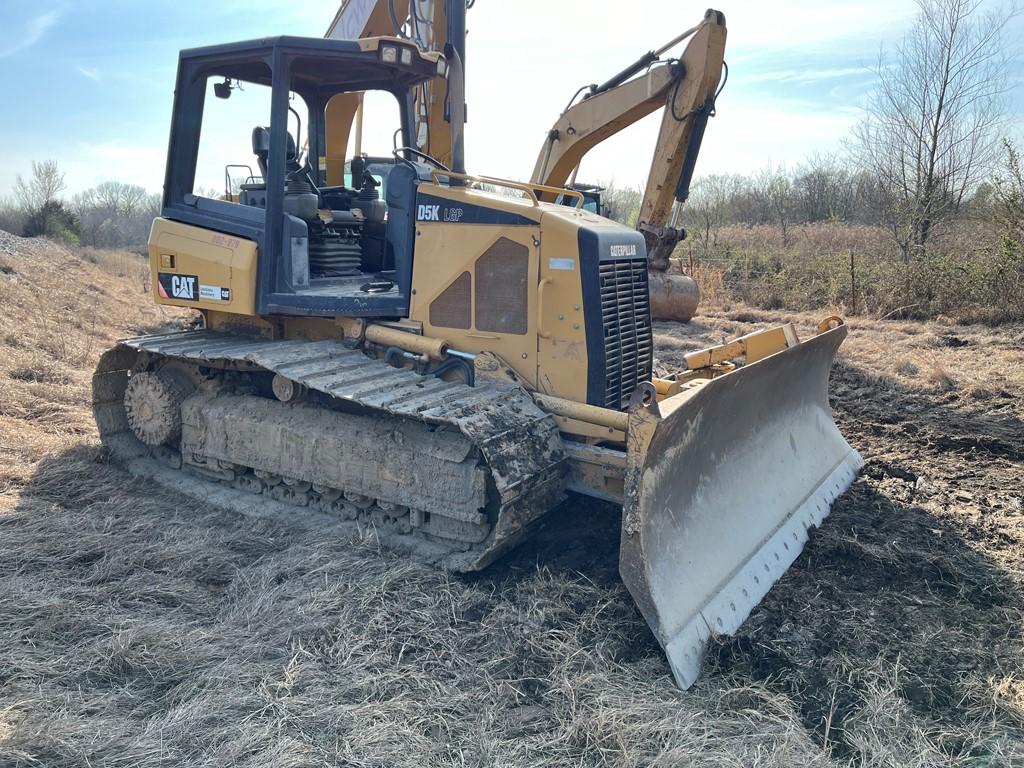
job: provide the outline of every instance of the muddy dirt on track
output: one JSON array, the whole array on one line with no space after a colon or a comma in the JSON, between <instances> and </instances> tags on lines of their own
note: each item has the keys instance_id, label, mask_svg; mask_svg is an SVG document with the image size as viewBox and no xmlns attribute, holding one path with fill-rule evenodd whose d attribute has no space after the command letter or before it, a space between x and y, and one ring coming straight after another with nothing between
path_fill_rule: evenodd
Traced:
<instances>
[{"instance_id":1,"label":"muddy dirt on track","mask_svg":"<svg viewBox=\"0 0 1024 768\"><path fill-rule=\"evenodd\" d=\"M833 402L840 427L868 462L861 478L840 499L795 564L738 632L715 643L702 679L686 693L675 690L665 659L617 576L619 514L609 505L578 499L553 512L535 538L485 573L462 579L410 561L377 545L372 528L354 536L340 527L299 525L295 519L243 517L131 478L99 446L88 407L91 367L111 341L181 321L149 306L132 262L0 237L0 298L9 325L0 334L0 716L0 765L391 766L1024 766L1024 514L1022 503L1024 329L854 320L833 376ZM721 310L700 315L689 325L656 324L657 355L671 367L683 353L787 318L785 314ZM818 318L793 317L805 335Z\"/></svg>"}]
</instances>

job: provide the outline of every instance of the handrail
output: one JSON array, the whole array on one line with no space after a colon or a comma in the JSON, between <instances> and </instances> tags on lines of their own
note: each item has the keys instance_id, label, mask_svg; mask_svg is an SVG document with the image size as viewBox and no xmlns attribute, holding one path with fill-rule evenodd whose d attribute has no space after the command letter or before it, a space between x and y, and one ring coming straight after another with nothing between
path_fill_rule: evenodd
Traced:
<instances>
[{"instance_id":1,"label":"handrail","mask_svg":"<svg viewBox=\"0 0 1024 768\"><path fill-rule=\"evenodd\" d=\"M553 281L550 277L545 277L540 280L538 287L538 298L537 302L538 306L537 317L537 334L542 338L550 338L550 334L544 330L543 320L544 300L544 292L545 286L550 285Z\"/></svg>"},{"instance_id":2,"label":"handrail","mask_svg":"<svg viewBox=\"0 0 1024 768\"><path fill-rule=\"evenodd\" d=\"M537 196L537 191L571 196L576 199L575 209L581 209L586 197L577 190L529 182L520 182L487 176L482 176L460 173L438 169L431 169L432 180L436 183L440 183L439 176L448 178L455 177L463 180L481 182L518 190L524 192L534 207L540 205Z\"/></svg>"}]
</instances>

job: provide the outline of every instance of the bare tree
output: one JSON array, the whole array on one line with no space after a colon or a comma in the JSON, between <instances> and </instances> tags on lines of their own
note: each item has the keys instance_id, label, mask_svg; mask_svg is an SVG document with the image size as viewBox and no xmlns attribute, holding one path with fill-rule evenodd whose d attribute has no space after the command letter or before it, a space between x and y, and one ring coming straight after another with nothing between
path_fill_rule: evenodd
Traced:
<instances>
[{"instance_id":1,"label":"bare tree","mask_svg":"<svg viewBox=\"0 0 1024 768\"><path fill-rule=\"evenodd\" d=\"M996 177L993 191L995 202L993 209L993 218L1003 231L1006 247L1020 249L1024 246L1024 167L1019 153L1010 141L1004 140L1005 156L1005 167Z\"/></svg>"},{"instance_id":2,"label":"bare tree","mask_svg":"<svg viewBox=\"0 0 1024 768\"><path fill-rule=\"evenodd\" d=\"M127 184L115 181L107 181L99 184L95 189L95 196L98 205L103 208L112 216L132 217L146 198L146 190L141 186Z\"/></svg>"},{"instance_id":3,"label":"bare tree","mask_svg":"<svg viewBox=\"0 0 1024 768\"><path fill-rule=\"evenodd\" d=\"M690 195L686 203L685 214L688 233L699 242L705 254L717 244L718 230L729 221L732 200L742 185L743 179L739 177L720 175L710 175L697 178L691 187Z\"/></svg>"},{"instance_id":4,"label":"bare tree","mask_svg":"<svg viewBox=\"0 0 1024 768\"><path fill-rule=\"evenodd\" d=\"M70 200L70 206L78 220L82 243L98 247L114 247L137 246L145 242L153 218L159 214L160 195L148 195L143 187L109 180L77 194Z\"/></svg>"},{"instance_id":5,"label":"bare tree","mask_svg":"<svg viewBox=\"0 0 1024 768\"><path fill-rule=\"evenodd\" d=\"M50 160L41 162L32 161L32 177L26 182L20 174L16 177L14 192L16 198L23 208L29 211L37 211L56 201L58 196L65 188L64 175L59 169L55 161Z\"/></svg>"},{"instance_id":6,"label":"bare tree","mask_svg":"<svg viewBox=\"0 0 1024 768\"><path fill-rule=\"evenodd\" d=\"M94 189L89 189L82 192L76 193L69 202L69 208L79 220L79 228L83 245L89 245L94 246L98 245L98 231L103 219L94 215L97 203Z\"/></svg>"},{"instance_id":7,"label":"bare tree","mask_svg":"<svg viewBox=\"0 0 1024 768\"><path fill-rule=\"evenodd\" d=\"M26 216L24 208L12 199L5 197L0 197L0 230L15 234L21 233L24 227Z\"/></svg>"},{"instance_id":8,"label":"bare tree","mask_svg":"<svg viewBox=\"0 0 1024 768\"><path fill-rule=\"evenodd\" d=\"M632 227L636 226L642 195L640 189L616 186L614 182L609 182L605 187L602 193L602 204L605 211L604 215L614 220Z\"/></svg>"},{"instance_id":9,"label":"bare tree","mask_svg":"<svg viewBox=\"0 0 1024 768\"><path fill-rule=\"evenodd\" d=\"M757 175L755 179L755 190L766 207L765 220L779 226L784 246L789 244L789 227L793 223L794 199L792 184L788 175L783 171L774 171L770 167Z\"/></svg>"},{"instance_id":10,"label":"bare tree","mask_svg":"<svg viewBox=\"0 0 1024 768\"><path fill-rule=\"evenodd\" d=\"M793 204L795 211L794 218L801 222L813 222L835 220L845 220L851 216L854 205L854 185L851 180L849 171L833 156L816 154L810 157L797 170L792 181L793 187Z\"/></svg>"},{"instance_id":11,"label":"bare tree","mask_svg":"<svg viewBox=\"0 0 1024 768\"><path fill-rule=\"evenodd\" d=\"M74 243L78 243L77 221L72 213L65 208L58 196L65 188L64 175L59 169L56 161L32 161L33 175L27 182L20 174L15 179L14 194L23 215L22 234L29 237L48 236Z\"/></svg>"},{"instance_id":12,"label":"bare tree","mask_svg":"<svg viewBox=\"0 0 1024 768\"><path fill-rule=\"evenodd\" d=\"M887 224L906 259L913 249L923 254L934 226L957 212L966 196L991 168L998 151L999 132L1005 117L1006 53L1000 34L1017 9L1012 7L981 11L982 0L918 0L919 12L910 31L897 48L894 62L890 66L881 55L877 69L879 84L868 102L866 119L855 129L853 148L858 163L875 174L885 191Z\"/></svg>"}]
</instances>

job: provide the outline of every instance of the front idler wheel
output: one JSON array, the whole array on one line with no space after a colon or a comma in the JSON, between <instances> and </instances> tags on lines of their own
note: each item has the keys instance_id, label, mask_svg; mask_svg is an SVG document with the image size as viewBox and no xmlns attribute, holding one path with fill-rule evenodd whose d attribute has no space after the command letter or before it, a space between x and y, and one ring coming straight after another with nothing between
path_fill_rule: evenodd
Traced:
<instances>
[{"instance_id":1,"label":"front idler wheel","mask_svg":"<svg viewBox=\"0 0 1024 768\"><path fill-rule=\"evenodd\" d=\"M182 426L181 411L182 402L194 391L194 385L184 373L172 370L138 372L130 377L124 395L124 408L128 423L135 436L146 445L153 447L176 444L180 440Z\"/></svg>"}]
</instances>

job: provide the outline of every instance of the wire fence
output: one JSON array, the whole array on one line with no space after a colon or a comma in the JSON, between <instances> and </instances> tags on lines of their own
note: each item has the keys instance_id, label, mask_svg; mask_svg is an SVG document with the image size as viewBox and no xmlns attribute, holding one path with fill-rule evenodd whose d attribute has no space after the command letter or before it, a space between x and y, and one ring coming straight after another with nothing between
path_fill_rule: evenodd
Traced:
<instances>
[{"instance_id":1,"label":"wire fence","mask_svg":"<svg viewBox=\"0 0 1024 768\"><path fill-rule=\"evenodd\" d=\"M678 271L694 278L701 289L702 303L708 306L740 303L764 309L816 310L831 309L848 315L862 314L923 319L944 315L964 320L997 323L1024 318L1024 253L980 232L962 230L925 253L902 255L879 229L824 225L803 228L787 237L766 228L740 228L727 230L712 245L695 240L684 243L672 258Z\"/></svg>"}]
</instances>

